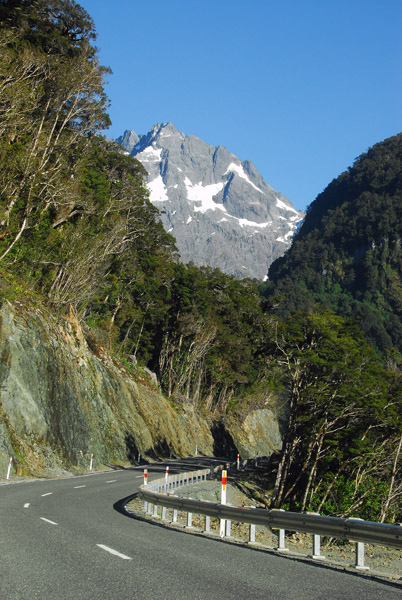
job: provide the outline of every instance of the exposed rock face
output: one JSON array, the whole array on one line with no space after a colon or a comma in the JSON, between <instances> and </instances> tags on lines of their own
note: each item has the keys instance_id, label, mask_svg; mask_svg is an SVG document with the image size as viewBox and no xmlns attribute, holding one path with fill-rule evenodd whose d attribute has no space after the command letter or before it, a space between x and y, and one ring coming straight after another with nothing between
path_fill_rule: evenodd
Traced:
<instances>
[{"instance_id":1,"label":"exposed rock face","mask_svg":"<svg viewBox=\"0 0 402 600\"><path fill-rule=\"evenodd\" d=\"M250 458L258 456L270 456L273 452L281 450L282 444L282 438L277 416L268 408L251 411L245 418L242 423L232 425L231 430L232 436L237 448L242 458Z\"/></svg>"},{"instance_id":2,"label":"exposed rock face","mask_svg":"<svg viewBox=\"0 0 402 600\"><path fill-rule=\"evenodd\" d=\"M194 454L195 444L201 453L212 454L213 440L206 422L197 417L189 406L179 416L153 385L144 380L136 382L128 372L112 360L104 348L98 346L90 348L73 316L61 326L49 315L36 310L27 310L6 304L1 309L0 349L1 353L0 378L0 465L1 475L6 472L9 456L13 457L15 466L21 473L56 474L62 469L88 464L91 452L95 457L95 464L136 459L138 453L150 457L160 454Z\"/></svg>"},{"instance_id":3,"label":"exposed rock face","mask_svg":"<svg viewBox=\"0 0 402 600\"><path fill-rule=\"evenodd\" d=\"M145 372L138 371L132 374L111 358L105 348L96 344L89 335L85 336L73 313L61 322L45 311L6 303L0 307L0 478L5 476L9 458L13 456L13 466L20 474L59 475L66 469L88 467L90 454L94 454L95 465L136 459L139 451L143 457L178 455L194 455L196 445L200 454L212 455L216 443L210 431L211 423L199 416L191 405L183 406L180 413L174 410ZM256 411L254 421L251 413L242 423L229 428L229 432L244 457L270 454L276 443L276 420L274 415L270 415L267 422L265 411Z\"/></svg>"},{"instance_id":4,"label":"exposed rock face","mask_svg":"<svg viewBox=\"0 0 402 600\"><path fill-rule=\"evenodd\" d=\"M250 161L241 161L222 146L215 147L207 144L197 137L180 133L171 123L155 125L146 135L137 136L133 131L127 131L116 141L143 164L148 172L148 184L151 202L163 212L161 218L166 230L176 238L181 260L185 263L192 261L198 266L207 265L221 270L238 278L251 277L264 280L271 263L289 248L293 233L304 214L295 209L289 201L266 183Z\"/></svg>"}]
</instances>

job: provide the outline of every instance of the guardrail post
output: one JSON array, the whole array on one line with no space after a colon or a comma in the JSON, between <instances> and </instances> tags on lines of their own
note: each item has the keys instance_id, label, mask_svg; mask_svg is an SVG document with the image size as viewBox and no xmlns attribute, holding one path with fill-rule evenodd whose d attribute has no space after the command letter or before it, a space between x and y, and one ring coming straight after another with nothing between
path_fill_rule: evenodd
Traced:
<instances>
[{"instance_id":1,"label":"guardrail post","mask_svg":"<svg viewBox=\"0 0 402 600\"><path fill-rule=\"evenodd\" d=\"M187 514L187 524L186 528L190 529L193 528L192 521L192 514L193 513L189 512Z\"/></svg>"},{"instance_id":2,"label":"guardrail post","mask_svg":"<svg viewBox=\"0 0 402 600\"><path fill-rule=\"evenodd\" d=\"M210 532L210 516L206 515L205 518L204 532Z\"/></svg>"},{"instance_id":3,"label":"guardrail post","mask_svg":"<svg viewBox=\"0 0 402 600\"><path fill-rule=\"evenodd\" d=\"M161 517L162 520L166 520L166 507L164 506L162 506L162 510Z\"/></svg>"},{"instance_id":4,"label":"guardrail post","mask_svg":"<svg viewBox=\"0 0 402 600\"><path fill-rule=\"evenodd\" d=\"M226 504L226 493L227 475L227 471L223 469L222 474L221 496L221 504ZM221 519L220 522L220 536L222 539L225 535L225 519Z\"/></svg>"},{"instance_id":5,"label":"guardrail post","mask_svg":"<svg viewBox=\"0 0 402 600\"><path fill-rule=\"evenodd\" d=\"M369 570L369 567L364 565L364 543L362 542L356 542L355 545L355 568L359 570ZM363 519L359 518L350 518L350 520L357 521L363 521Z\"/></svg>"},{"instance_id":6,"label":"guardrail post","mask_svg":"<svg viewBox=\"0 0 402 600\"><path fill-rule=\"evenodd\" d=\"M231 520L226 520L226 531L225 536L227 537L231 537Z\"/></svg>"},{"instance_id":7,"label":"guardrail post","mask_svg":"<svg viewBox=\"0 0 402 600\"><path fill-rule=\"evenodd\" d=\"M153 517L158 518L158 508L157 504L154 504L153 511Z\"/></svg>"},{"instance_id":8,"label":"guardrail post","mask_svg":"<svg viewBox=\"0 0 402 600\"><path fill-rule=\"evenodd\" d=\"M178 519L178 511L177 509L173 509L173 514L172 521L173 523L177 523Z\"/></svg>"},{"instance_id":9,"label":"guardrail post","mask_svg":"<svg viewBox=\"0 0 402 600\"><path fill-rule=\"evenodd\" d=\"M320 545L321 541L321 536L317 534L313 534L312 537L312 544L313 548L311 558L315 559L316 560L325 560L325 556L321 555L321 549ZM319 513L311 512L307 513L312 515L319 516Z\"/></svg>"},{"instance_id":10,"label":"guardrail post","mask_svg":"<svg viewBox=\"0 0 402 600\"><path fill-rule=\"evenodd\" d=\"M325 556L321 555L320 541L321 537L317 534L313 534L312 538L313 544L313 549L312 558L316 560L325 560Z\"/></svg>"},{"instance_id":11,"label":"guardrail post","mask_svg":"<svg viewBox=\"0 0 402 600\"><path fill-rule=\"evenodd\" d=\"M288 550L285 545L285 531L284 529L280 529L279 531L278 529L278 545L277 550L280 551L286 551Z\"/></svg>"},{"instance_id":12,"label":"guardrail post","mask_svg":"<svg viewBox=\"0 0 402 600\"><path fill-rule=\"evenodd\" d=\"M282 552L286 552L289 550L286 548L285 541L285 530L283 529L279 529L278 532L278 545L277 550ZM284 512L283 508L279 510L282 512Z\"/></svg>"},{"instance_id":13,"label":"guardrail post","mask_svg":"<svg viewBox=\"0 0 402 600\"><path fill-rule=\"evenodd\" d=\"M256 528L255 524L250 524L249 527L249 544L251 544L255 543L256 537Z\"/></svg>"},{"instance_id":14,"label":"guardrail post","mask_svg":"<svg viewBox=\"0 0 402 600\"><path fill-rule=\"evenodd\" d=\"M12 463L12 457L10 457L7 471L6 480L9 480L10 476L11 467Z\"/></svg>"},{"instance_id":15,"label":"guardrail post","mask_svg":"<svg viewBox=\"0 0 402 600\"><path fill-rule=\"evenodd\" d=\"M370 568L364 564L364 558L365 554L364 543L362 542L356 542L355 549L355 568L359 570L369 570Z\"/></svg>"}]
</instances>

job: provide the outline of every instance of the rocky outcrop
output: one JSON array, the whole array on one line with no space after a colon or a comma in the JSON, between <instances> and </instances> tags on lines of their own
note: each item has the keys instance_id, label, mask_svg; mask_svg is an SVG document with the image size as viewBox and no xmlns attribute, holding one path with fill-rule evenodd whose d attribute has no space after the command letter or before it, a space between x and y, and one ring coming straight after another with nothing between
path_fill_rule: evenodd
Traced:
<instances>
[{"instance_id":1,"label":"rocky outcrop","mask_svg":"<svg viewBox=\"0 0 402 600\"><path fill-rule=\"evenodd\" d=\"M268 456L280 450L282 445L282 439L279 422L276 414L271 410L267 408L250 411L240 423L232 422L230 426L231 435L241 457L245 459L261 456Z\"/></svg>"},{"instance_id":2,"label":"rocky outcrop","mask_svg":"<svg viewBox=\"0 0 402 600\"><path fill-rule=\"evenodd\" d=\"M150 192L150 200L161 212L161 219L165 229L175 237L182 262L186 264L192 262L199 266L207 265L239 278L250 277L265 279L270 264L290 247L293 234L305 213L295 210L290 201L266 183L250 161L241 161L222 146L215 147L192 135L185 135L177 130L172 123L158 123L145 135L139 136L129 129L117 141L129 153L137 158L148 172L147 182Z\"/></svg>"},{"instance_id":3,"label":"rocky outcrop","mask_svg":"<svg viewBox=\"0 0 402 600\"><path fill-rule=\"evenodd\" d=\"M1 307L0 350L0 473L5 472L9 456L13 457L13 464L20 473L57 474L62 469L71 469L88 463L90 454L94 454L95 464L125 461L136 458L138 452L150 458L160 455L193 455L197 444L200 453L212 454L213 440L207 423L199 417L189 405L179 414L140 370L133 375L112 359L105 349L85 337L73 314L61 324L46 312L5 304Z\"/></svg>"},{"instance_id":4,"label":"rocky outcrop","mask_svg":"<svg viewBox=\"0 0 402 600\"><path fill-rule=\"evenodd\" d=\"M245 417L243 423L226 424L221 430L208 419L199 415L191 404L174 408L162 394L146 370L127 368L112 358L105 348L97 344L89 332L84 333L72 311L63 321L42 309L4 302L0 310L0 477L6 473L9 457L13 457L13 468L20 474L55 476L64 472L88 467L90 454L94 454L94 464L123 463L136 460L139 452L146 459L195 454L196 445L200 454L209 455L240 451L242 457L270 454L279 445L276 417L267 410L254 411ZM228 439L234 440L230 448L226 443Z\"/></svg>"}]
</instances>

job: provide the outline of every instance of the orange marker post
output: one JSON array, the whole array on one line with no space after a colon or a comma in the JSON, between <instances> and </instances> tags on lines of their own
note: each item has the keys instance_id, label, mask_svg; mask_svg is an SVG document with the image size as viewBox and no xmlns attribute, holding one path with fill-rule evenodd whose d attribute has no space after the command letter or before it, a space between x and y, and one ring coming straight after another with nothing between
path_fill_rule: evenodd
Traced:
<instances>
[{"instance_id":1,"label":"orange marker post","mask_svg":"<svg viewBox=\"0 0 402 600\"><path fill-rule=\"evenodd\" d=\"M147 478L148 476L147 469L144 469L144 486L148 485L147 484Z\"/></svg>"},{"instance_id":2,"label":"orange marker post","mask_svg":"<svg viewBox=\"0 0 402 600\"><path fill-rule=\"evenodd\" d=\"M222 478L221 499L221 504L226 504L226 497L227 475L227 471L223 469L222 474ZM220 537L223 538L225 534L225 531L226 523L225 519L221 519L220 522Z\"/></svg>"}]
</instances>

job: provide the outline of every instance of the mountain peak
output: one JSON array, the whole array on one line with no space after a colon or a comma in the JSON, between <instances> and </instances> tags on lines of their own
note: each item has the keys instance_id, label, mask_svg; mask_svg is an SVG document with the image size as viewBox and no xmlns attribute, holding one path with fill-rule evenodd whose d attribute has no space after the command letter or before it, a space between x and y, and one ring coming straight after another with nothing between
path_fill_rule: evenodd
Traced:
<instances>
[{"instance_id":1,"label":"mountain peak","mask_svg":"<svg viewBox=\"0 0 402 600\"><path fill-rule=\"evenodd\" d=\"M162 211L161 219L165 229L175 237L182 261L219 268L223 271L238 278L250 277L264 279L270 264L289 248L294 230L304 215L293 207L290 201L266 183L250 161L242 161L222 146L210 146L197 136L181 134L171 122L155 124L146 135L139 136L137 143L133 146L124 143L129 137L124 134L117 141L143 164L148 173L147 183L151 202Z\"/></svg>"}]
</instances>

